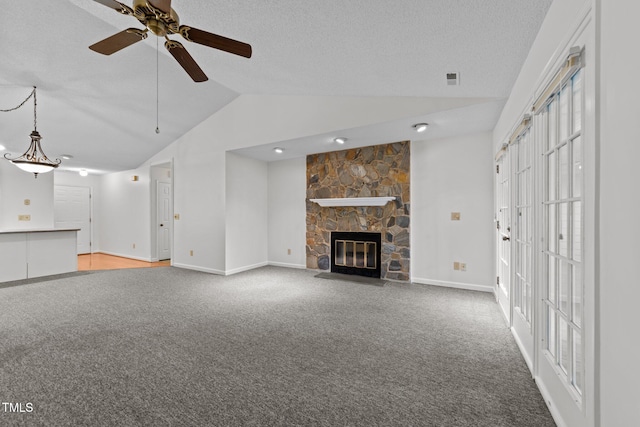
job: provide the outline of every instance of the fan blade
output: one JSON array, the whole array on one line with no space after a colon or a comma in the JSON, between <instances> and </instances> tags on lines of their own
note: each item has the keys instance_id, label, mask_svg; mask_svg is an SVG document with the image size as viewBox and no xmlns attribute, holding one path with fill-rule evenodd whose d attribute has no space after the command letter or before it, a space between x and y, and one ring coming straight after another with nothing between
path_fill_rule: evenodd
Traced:
<instances>
[{"instance_id":1,"label":"fan blade","mask_svg":"<svg viewBox=\"0 0 640 427\"><path fill-rule=\"evenodd\" d=\"M118 11L126 10L128 7L121 3L115 0L94 0L94 1Z\"/></svg>"},{"instance_id":2,"label":"fan blade","mask_svg":"<svg viewBox=\"0 0 640 427\"><path fill-rule=\"evenodd\" d=\"M128 29L109 37L89 47L93 51L106 55L110 55L120 50L144 39L147 37L146 30L140 30L136 28L130 28Z\"/></svg>"},{"instance_id":3,"label":"fan blade","mask_svg":"<svg viewBox=\"0 0 640 427\"><path fill-rule=\"evenodd\" d=\"M164 43L166 48L195 82L203 82L208 80L208 78L192 57L187 51L181 43L172 40L168 40Z\"/></svg>"},{"instance_id":4,"label":"fan blade","mask_svg":"<svg viewBox=\"0 0 640 427\"><path fill-rule=\"evenodd\" d=\"M168 15L170 15L171 11L171 0L147 0L147 2L151 7L159 10L164 13Z\"/></svg>"},{"instance_id":5,"label":"fan blade","mask_svg":"<svg viewBox=\"0 0 640 427\"><path fill-rule=\"evenodd\" d=\"M238 41L214 34L201 30L183 25L179 29L180 34L187 40L193 42L221 50L234 54L248 58L250 58L252 54L252 49L249 44Z\"/></svg>"}]
</instances>

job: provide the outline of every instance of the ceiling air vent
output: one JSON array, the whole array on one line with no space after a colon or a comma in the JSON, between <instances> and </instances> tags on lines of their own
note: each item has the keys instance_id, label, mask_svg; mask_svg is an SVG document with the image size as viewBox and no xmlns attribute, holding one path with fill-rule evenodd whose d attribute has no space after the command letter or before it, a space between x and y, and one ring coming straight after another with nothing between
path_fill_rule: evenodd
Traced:
<instances>
[{"instance_id":1,"label":"ceiling air vent","mask_svg":"<svg viewBox=\"0 0 640 427\"><path fill-rule=\"evenodd\" d=\"M447 73L446 75L447 85L459 85L459 74L456 72L452 72L454 73Z\"/></svg>"}]
</instances>

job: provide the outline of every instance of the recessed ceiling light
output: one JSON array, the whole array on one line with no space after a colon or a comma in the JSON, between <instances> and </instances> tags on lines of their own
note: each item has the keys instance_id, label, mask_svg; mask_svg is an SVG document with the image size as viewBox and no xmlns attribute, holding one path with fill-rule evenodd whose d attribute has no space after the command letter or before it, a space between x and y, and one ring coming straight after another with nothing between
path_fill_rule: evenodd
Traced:
<instances>
[{"instance_id":1,"label":"recessed ceiling light","mask_svg":"<svg viewBox=\"0 0 640 427\"><path fill-rule=\"evenodd\" d=\"M79 175L84 177L88 176L88 171L86 169L82 169L79 171Z\"/></svg>"},{"instance_id":2,"label":"recessed ceiling light","mask_svg":"<svg viewBox=\"0 0 640 427\"><path fill-rule=\"evenodd\" d=\"M335 142L339 144L344 144L347 140L347 138L343 137L338 137L334 139L334 143Z\"/></svg>"},{"instance_id":3,"label":"recessed ceiling light","mask_svg":"<svg viewBox=\"0 0 640 427\"><path fill-rule=\"evenodd\" d=\"M274 147L274 151L279 154L283 153L284 151L284 149L280 147L276 147L275 149Z\"/></svg>"},{"instance_id":4,"label":"recessed ceiling light","mask_svg":"<svg viewBox=\"0 0 640 427\"><path fill-rule=\"evenodd\" d=\"M66 160L72 159L73 157L72 155L68 154L62 154L61 157Z\"/></svg>"},{"instance_id":5,"label":"recessed ceiling light","mask_svg":"<svg viewBox=\"0 0 640 427\"><path fill-rule=\"evenodd\" d=\"M426 131L429 125L426 123L419 123L412 126L418 131L416 132L422 132Z\"/></svg>"}]
</instances>

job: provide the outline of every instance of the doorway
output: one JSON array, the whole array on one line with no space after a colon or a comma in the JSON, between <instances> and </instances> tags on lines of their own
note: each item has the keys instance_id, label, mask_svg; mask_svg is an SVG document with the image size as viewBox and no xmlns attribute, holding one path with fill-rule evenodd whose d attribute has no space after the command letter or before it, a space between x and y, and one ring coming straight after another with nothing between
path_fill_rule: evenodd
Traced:
<instances>
[{"instance_id":1,"label":"doorway","mask_svg":"<svg viewBox=\"0 0 640 427\"><path fill-rule=\"evenodd\" d=\"M151 216L150 220L151 228L151 235L152 260L157 261L169 260L172 258L173 236L173 191L172 168L171 162L152 166L150 171L151 179Z\"/></svg>"},{"instance_id":2,"label":"doorway","mask_svg":"<svg viewBox=\"0 0 640 427\"><path fill-rule=\"evenodd\" d=\"M91 223L91 189L88 187L81 187L57 185L54 188L54 224L56 228L75 228L79 229L77 236L77 255L91 253L92 230Z\"/></svg>"},{"instance_id":3,"label":"doorway","mask_svg":"<svg viewBox=\"0 0 640 427\"><path fill-rule=\"evenodd\" d=\"M511 325L510 279L511 271L511 247L510 243L511 235L511 219L510 215L511 211L510 182L510 150L508 146L501 157L497 160L496 167L496 211L495 215L496 219L496 234L497 264L496 268L497 274L497 287L496 298L509 326Z\"/></svg>"}]
</instances>

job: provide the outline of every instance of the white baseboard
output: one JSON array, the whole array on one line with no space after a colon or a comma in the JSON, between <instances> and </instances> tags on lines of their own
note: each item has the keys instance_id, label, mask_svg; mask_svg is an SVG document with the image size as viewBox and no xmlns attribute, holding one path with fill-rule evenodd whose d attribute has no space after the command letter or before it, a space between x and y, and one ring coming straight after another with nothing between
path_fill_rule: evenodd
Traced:
<instances>
[{"instance_id":1,"label":"white baseboard","mask_svg":"<svg viewBox=\"0 0 640 427\"><path fill-rule=\"evenodd\" d=\"M173 263L172 266L174 267L186 269L203 272L212 274L221 275L225 275L225 271L208 268L204 267L185 264L179 263Z\"/></svg>"},{"instance_id":2,"label":"white baseboard","mask_svg":"<svg viewBox=\"0 0 640 427\"><path fill-rule=\"evenodd\" d=\"M285 263L270 261L269 260L268 265L272 266L289 268L298 269L306 269L306 265L297 264Z\"/></svg>"},{"instance_id":3,"label":"white baseboard","mask_svg":"<svg viewBox=\"0 0 640 427\"><path fill-rule=\"evenodd\" d=\"M114 252L108 251L98 251L92 253L101 253L114 256L131 259L148 262L153 262L151 258L149 258L139 257L127 254L122 254Z\"/></svg>"},{"instance_id":4,"label":"white baseboard","mask_svg":"<svg viewBox=\"0 0 640 427\"><path fill-rule=\"evenodd\" d=\"M172 266L175 267L210 273L212 274L228 276L251 270L269 265L288 268L306 269L306 266L302 265L281 263L271 262L262 262L252 265L250 265L228 270L220 270L197 266L185 264L177 263L173 263Z\"/></svg>"},{"instance_id":5,"label":"white baseboard","mask_svg":"<svg viewBox=\"0 0 640 427\"><path fill-rule=\"evenodd\" d=\"M439 286L446 287L469 290L485 292L493 292L493 287L491 286L474 284L455 282L437 280L429 279L417 278L413 278L410 280L414 283Z\"/></svg>"},{"instance_id":6,"label":"white baseboard","mask_svg":"<svg viewBox=\"0 0 640 427\"><path fill-rule=\"evenodd\" d=\"M263 262L252 265L245 266L229 270L226 270L224 274L227 275L231 275L247 271L266 266L269 265L267 261Z\"/></svg>"},{"instance_id":7,"label":"white baseboard","mask_svg":"<svg viewBox=\"0 0 640 427\"><path fill-rule=\"evenodd\" d=\"M543 398L543 399L551 414L553 419L558 427L567 427L567 425L556 409L554 404L552 404L553 400L550 394L547 389L537 376L535 382Z\"/></svg>"},{"instance_id":8,"label":"white baseboard","mask_svg":"<svg viewBox=\"0 0 640 427\"><path fill-rule=\"evenodd\" d=\"M534 378L533 373L533 361L528 354L527 355L526 349L520 338L516 333L514 328L512 326L510 329L513 337L517 344L522 355L529 370L532 375L532 378Z\"/></svg>"}]
</instances>

